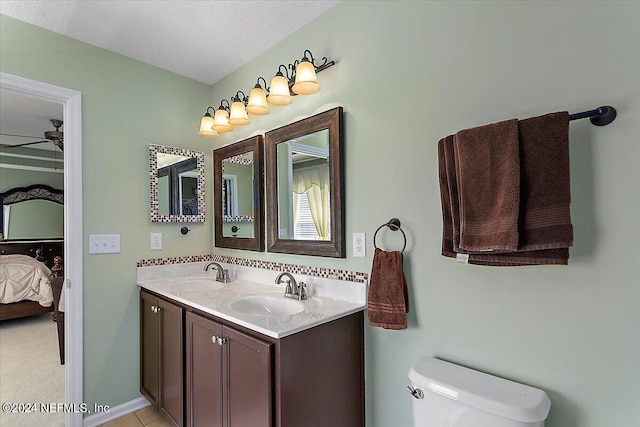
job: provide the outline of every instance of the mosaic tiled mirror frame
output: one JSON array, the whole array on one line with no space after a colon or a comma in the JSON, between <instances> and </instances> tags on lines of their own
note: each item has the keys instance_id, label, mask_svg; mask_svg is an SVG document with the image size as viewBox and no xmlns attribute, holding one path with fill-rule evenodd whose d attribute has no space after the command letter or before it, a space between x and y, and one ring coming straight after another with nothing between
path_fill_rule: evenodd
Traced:
<instances>
[{"instance_id":1,"label":"mosaic tiled mirror frame","mask_svg":"<svg viewBox=\"0 0 640 427\"><path fill-rule=\"evenodd\" d=\"M188 149L149 144L149 167L150 189L150 216L151 222L158 222L165 223L174 222L178 223L185 222L204 222L206 217L205 208L205 174L204 153L197 151ZM159 210L158 187L157 164L157 153L163 153L176 155L196 158L196 164L198 175L197 179L198 205L198 215L160 215Z\"/></svg>"}]
</instances>

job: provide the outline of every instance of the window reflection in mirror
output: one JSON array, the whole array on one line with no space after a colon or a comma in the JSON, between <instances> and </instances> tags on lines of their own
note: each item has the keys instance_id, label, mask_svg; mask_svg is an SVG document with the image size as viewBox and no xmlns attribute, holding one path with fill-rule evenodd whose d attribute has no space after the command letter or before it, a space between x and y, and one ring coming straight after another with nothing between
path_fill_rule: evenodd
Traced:
<instances>
[{"instance_id":1,"label":"window reflection in mirror","mask_svg":"<svg viewBox=\"0 0 640 427\"><path fill-rule=\"evenodd\" d=\"M253 192L254 168L253 151L222 159L222 205L223 237L253 238L255 233L253 225L254 219Z\"/></svg>"},{"instance_id":2,"label":"window reflection in mirror","mask_svg":"<svg viewBox=\"0 0 640 427\"><path fill-rule=\"evenodd\" d=\"M336 257L345 257L344 224L344 208L342 142L342 108L338 107L270 131L265 134L267 223L267 251L273 252Z\"/></svg>"},{"instance_id":3,"label":"window reflection in mirror","mask_svg":"<svg viewBox=\"0 0 640 427\"><path fill-rule=\"evenodd\" d=\"M325 129L277 145L278 188L279 237L283 239L308 240L319 240L326 241L330 240L330 197L329 164L329 131Z\"/></svg>"},{"instance_id":4,"label":"window reflection in mirror","mask_svg":"<svg viewBox=\"0 0 640 427\"><path fill-rule=\"evenodd\" d=\"M151 191L151 222L204 222L204 154L200 152L178 148L150 145Z\"/></svg>"}]
</instances>

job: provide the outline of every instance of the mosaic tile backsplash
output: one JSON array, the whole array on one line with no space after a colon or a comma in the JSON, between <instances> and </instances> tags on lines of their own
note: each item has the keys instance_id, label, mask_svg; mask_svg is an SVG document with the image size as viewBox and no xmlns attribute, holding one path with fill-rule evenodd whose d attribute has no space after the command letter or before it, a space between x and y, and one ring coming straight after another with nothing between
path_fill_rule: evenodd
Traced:
<instances>
[{"instance_id":1,"label":"mosaic tile backsplash","mask_svg":"<svg viewBox=\"0 0 640 427\"><path fill-rule=\"evenodd\" d=\"M348 281L362 283L367 283L369 274L360 272L355 272L344 270L293 264L275 262L255 260L234 257L206 254L208 255L198 255L179 257L161 258L142 260L137 263L137 267L146 267L198 262L207 261L212 261L247 267L259 268L277 271L287 271L293 274L298 274L324 278Z\"/></svg>"}]
</instances>

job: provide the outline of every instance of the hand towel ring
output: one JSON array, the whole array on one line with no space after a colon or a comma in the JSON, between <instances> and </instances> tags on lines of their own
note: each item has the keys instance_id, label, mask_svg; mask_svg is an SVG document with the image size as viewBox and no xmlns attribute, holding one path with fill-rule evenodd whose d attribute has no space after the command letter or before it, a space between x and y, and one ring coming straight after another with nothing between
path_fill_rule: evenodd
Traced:
<instances>
[{"instance_id":1,"label":"hand towel ring","mask_svg":"<svg viewBox=\"0 0 640 427\"><path fill-rule=\"evenodd\" d=\"M374 234L373 241L375 249L378 249L376 242L376 237L379 230L384 227L387 226L390 230L395 231L399 230L402 234L404 239L404 243L403 247L401 251L403 253L406 247L407 241L406 236L403 230L402 231L400 220L396 218L392 218L386 223L378 227Z\"/></svg>"}]
</instances>

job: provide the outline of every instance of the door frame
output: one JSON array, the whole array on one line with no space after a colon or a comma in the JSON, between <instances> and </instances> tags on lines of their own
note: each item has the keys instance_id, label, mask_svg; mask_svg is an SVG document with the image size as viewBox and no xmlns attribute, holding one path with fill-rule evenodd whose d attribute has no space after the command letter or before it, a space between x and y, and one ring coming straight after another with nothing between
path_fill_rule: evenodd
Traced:
<instances>
[{"instance_id":1,"label":"door frame","mask_svg":"<svg viewBox=\"0 0 640 427\"><path fill-rule=\"evenodd\" d=\"M29 96L63 104L64 140L64 233L65 293L65 403L74 404L76 408L82 408L83 398L83 260L82 197L82 141L81 92L5 73L0 73L0 88ZM65 412L65 425L69 427L82 426L83 414L79 410Z\"/></svg>"}]
</instances>

